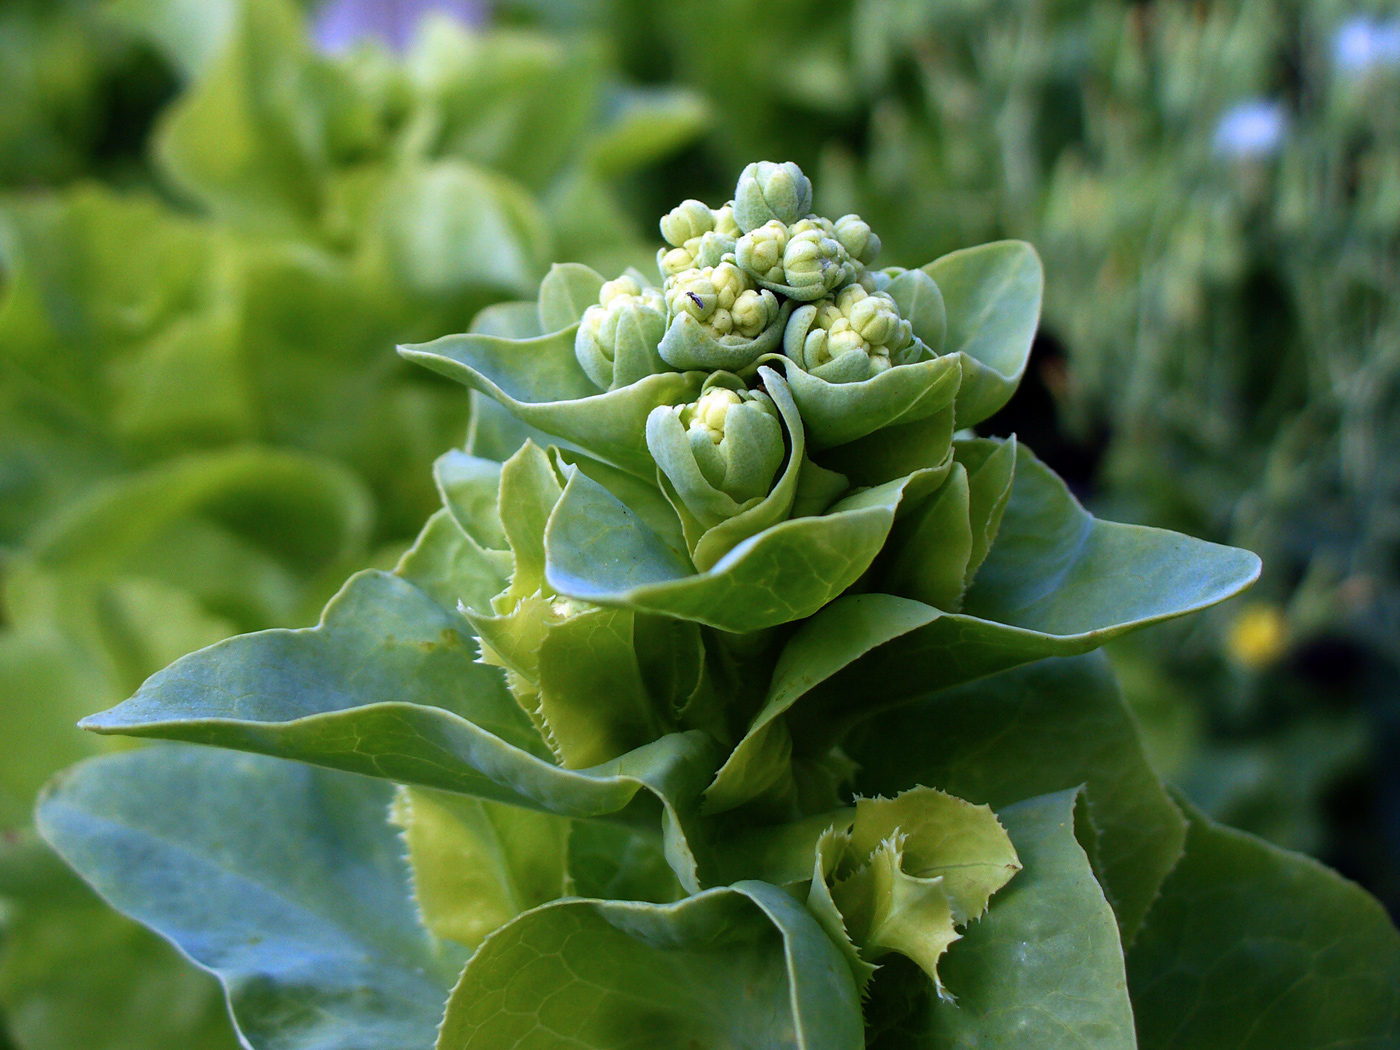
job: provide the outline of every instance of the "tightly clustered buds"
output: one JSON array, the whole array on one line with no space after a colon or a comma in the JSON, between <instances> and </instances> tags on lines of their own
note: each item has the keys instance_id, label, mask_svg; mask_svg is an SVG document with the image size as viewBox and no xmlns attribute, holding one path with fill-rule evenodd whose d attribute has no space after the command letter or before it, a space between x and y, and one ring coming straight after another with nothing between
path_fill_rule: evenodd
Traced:
<instances>
[{"instance_id":1,"label":"tightly clustered buds","mask_svg":"<svg viewBox=\"0 0 1400 1050\"><path fill-rule=\"evenodd\" d=\"M733 204L734 215L740 228L747 233L771 220L789 225L796 222L812 210L812 187L810 181L796 164L789 162L785 163L757 162L747 166L740 175Z\"/></svg>"},{"instance_id":2,"label":"tightly clustered buds","mask_svg":"<svg viewBox=\"0 0 1400 1050\"><path fill-rule=\"evenodd\" d=\"M674 498L702 530L711 530L761 504L779 522L794 502L793 483L776 481L789 452L814 439L818 446L862 428L834 416L858 414L887 395L856 387L898 365L921 361L924 347L886 288L893 273L870 270L881 242L859 215L847 214L834 221L811 212L812 184L795 164L749 164L736 185L734 199L716 210L696 199L684 200L659 221L666 244L657 257L664 285L659 290L630 275L602 284L598 302L582 313L575 341L575 354L589 378L604 391L617 390L659 372L703 374L702 395L690 404L662 406L649 413L646 444ZM725 537L703 546L699 533L686 537L697 566L723 544L736 543L742 530L726 526ZM786 358L786 375L765 370L767 387L750 391L756 372L780 353ZM830 488L845 478L808 465L807 478L822 477ZM830 384L848 384L841 394L822 391Z\"/></svg>"},{"instance_id":3,"label":"tightly clustered buds","mask_svg":"<svg viewBox=\"0 0 1400 1050\"><path fill-rule=\"evenodd\" d=\"M740 503L767 493L782 462L784 449L778 413L770 397L762 391L737 390L717 385L704 393L699 400L682 408L679 414L698 468L707 482Z\"/></svg>"},{"instance_id":4,"label":"tightly clustered buds","mask_svg":"<svg viewBox=\"0 0 1400 1050\"><path fill-rule=\"evenodd\" d=\"M731 261L723 261L718 266L686 270L667 279L665 289L666 303L673 318L684 313L705 324L717 335L724 336L732 333L752 340L777 319L780 310L776 295L765 289L756 289L743 271Z\"/></svg>"},{"instance_id":5,"label":"tightly clustered buds","mask_svg":"<svg viewBox=\"0 0 1400 1050\"><path fill-rule=\"evenodd\" d=\"M684 405L654 408L647 421L647 444L660 469L687 510L706 529L753 507L767 496L784 461L787 450L779 412L768 392L748 389L742 378L723 371L711 374L698 400Z\"/></svg>"},{"instance_id":6,"label":"tightly clustered buds","mask_svg":"<svg viewBox=\"0 0 1400 1050\"><path fill-rule=\"evenodd\" d=\"M831 382L858 382L878 374L897 364L904 363L908 354L916 345L909 321L901 319L893 298L882 292L871 293L857 283L842 290L835 298L803 307L792 314L784 334L784 353L808 373Z\"/></svg>"},{"instance_id":7,"label":"tightly clustered buds","mask_svg":"<svg viewBox=\"0 0 1400 1050\"><path fill-rule=\"evenodd\" d=\"M575 354L590 379L604 389L616 389L668 368L657 353L657 346L665 331L667 322L667 305L661 290L644 286L635 278L625 275L602 285L598 304L585 309L575 340Z\"/></svg>"},{"instance_id":8,"label":"tightly clustered buds","mask_svg":"<svg viewBox=\"0 0 1400 1050\"><path fill-rule=\"evenodd\" d=\"M697 267L713 267L734 249L736 239L741 233L733 217L732 208L728 205L716 212L701 202L693 199L685 201L661 219L661 233L666 242L673 246L669 251L663 249L658 256L658 264L663 276L669 277Z\"/></svg>"}]
</instances>

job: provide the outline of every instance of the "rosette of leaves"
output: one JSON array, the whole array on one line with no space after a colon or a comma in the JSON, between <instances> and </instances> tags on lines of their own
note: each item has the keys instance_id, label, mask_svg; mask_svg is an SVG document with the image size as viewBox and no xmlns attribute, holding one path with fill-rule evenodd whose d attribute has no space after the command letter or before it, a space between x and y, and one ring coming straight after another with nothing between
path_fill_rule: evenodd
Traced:
<instances>
[{"instance_id":1,"label":"rosette of leaves","mask_svg":"<svg viewBox=\"0 0 1400 1050\"><path fill-rule=\"evenodd\" d=\"M1400 1022L1400 941L1374 900L1319 866L1218 827L1172 798L1152 772L1097 647L1110 638L1211 605L1245 588L1259 571L1254 555L1163 531L1094 520L1024 446L971 434L1015 389L1037 323L1041 271L1029 246L1003 242L876 279L921 348L864 377L825 377L776 352L734 369L665 366L620 384L589 375L578 334L605 281L579 264L552 269L534 301L484 310L470 332L402 352L473 387L476 416L466 448L441 457L434 473L443 504L393 571L354 575L311 629L266 631L217 643L158 672L129 700L84 722L93 731L189 743L92 761L55 780L38 807L40 831L109 901L172 940L224 981L241 1034L251 1047L771 1046L810 1050L953 1045L1065 1047L1385 1045Z\"/></svg>"}]
</instances>

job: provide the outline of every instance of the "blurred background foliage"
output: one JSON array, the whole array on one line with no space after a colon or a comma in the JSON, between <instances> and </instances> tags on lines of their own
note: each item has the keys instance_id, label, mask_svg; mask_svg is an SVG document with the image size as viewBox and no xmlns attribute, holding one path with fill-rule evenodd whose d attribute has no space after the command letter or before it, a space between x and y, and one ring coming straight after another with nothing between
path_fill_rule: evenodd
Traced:
<instances>
[{"instance_id":1,"label":"blurred background foliage","mask_svg":"<svg viewBox=\"0 0 1400 1050\"><path fill-rule=\"evenodd\" d=\"M216 990L151 936L116 916L59 870L25 830L34 790L55 770L99 746L71 727L177 656L237 631L308 622L350 570L391 561L435 505L429 463L464 436L466 398L393 357L391 345L461 329L488 302L529 296L550 259L582 260L607 273L650 262L657 213L684 195L722 203L740 166L757 157L796 160L813 176L823 214L859 211L883 234L885 264L916 265L963 245L1008 236L1033 241L1047 264L1046 316L1023 393L983 430L1025 438L1104 516L1176 528L1258 551L1266 574L1251 595L1205 616L1143 634L1112 652L1159 769L1212 815L1336 864L1400 911L1400 62L1400 5L1358 0L515 0L331 0L0 0L0 726L11 742L0 768L0 895L5 901L0 1001L17 1048L232 1047Z\"/></svg>"}]
</instances>

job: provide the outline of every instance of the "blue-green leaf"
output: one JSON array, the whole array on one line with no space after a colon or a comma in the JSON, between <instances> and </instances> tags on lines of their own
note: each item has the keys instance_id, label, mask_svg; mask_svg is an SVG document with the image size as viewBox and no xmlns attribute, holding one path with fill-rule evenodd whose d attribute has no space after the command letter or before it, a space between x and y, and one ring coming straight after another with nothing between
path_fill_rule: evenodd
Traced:
<instances>
[{"instance_id":1,"label":"blue-green leaf","mask_svg":"<svg viewBox=\"0 0 1400 1050\"><path fill-rule=\"evenodd\" d=\"M385 819L393 788L377 781L270 759L191 747L161 747L87 761L52 783L36 811L40 831L53 847L114 906L166 937L224 982L236 1021L251 1046L279 1050L422 1050L431 1040L459 955L435 945L414 915L401 843Z\"/></svg>"},{"instance_id":2,"label":"blue-green leaf","mask_svg":"<svg viewBox=\"0 0 1400 1050\"><path fill-rule=\"evenodd\" d=\"M743 882L666 905L598 900L565 900L528 912L490 937L471 959L450 999L436 1050L488 1050L495 1047L568 1045L603 1050L632 1046L767 1047L777 1050L859 1050L862 1044L859 998L845 960L814 918L798 902L774 886L759 882Z\"/></svg>"}]
</instances>

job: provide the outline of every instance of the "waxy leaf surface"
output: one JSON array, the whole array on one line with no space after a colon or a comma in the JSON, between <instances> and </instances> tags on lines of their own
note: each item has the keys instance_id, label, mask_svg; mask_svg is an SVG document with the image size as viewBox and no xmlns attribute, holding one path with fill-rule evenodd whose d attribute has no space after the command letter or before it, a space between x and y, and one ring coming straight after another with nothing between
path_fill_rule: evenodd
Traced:
<instances>
[{"instance_id":1,"label":"waxy leaf surface","mask_svg":"<svg viewBox=\"0 0 1400 1050\"><path fill-rule=\"evenodd\" d=\"M597 900L564 900L525 914L487 940L466 967L449 1003L436 1050L492 1050L504 1046L545 1048L564 1044L597 1050L685 1046L703 1050L858 1050L862 1045L859 1000L848 966L815 919L792 897L765 882L741 882L667 905Z\"/></svg>"},{"instance_id":2,"label":"waxy leaf surface","mask_svg":"<svg viewBox=\"0 0 1400 1050\"><path fill-rule=\"evenodd\" d=\"M1222 827L1192 810L1183 858L1167 879L1127 959L1141 1050L1375 1050L1400 1045L1400 935L1379 903L1359 887L1307 857L1283 851L1245 833Z\"/></svg>"},{"instance_id":3,"label":"waxy leaf surface","mask_svg":"<svg viewBox=\"0 0 1400 1050\"><path fill-rule=\"evenodd\" d=\"M385 818L394 789L383 782L271 759L173 745L87 761L57 779L41 800L36 815L41 835L115 907L155 930L223 981L239 1028L255 1050L420 1050L429 1045L460 954L435 945L414 914L401 843Z\"/></svg>"},{"instance_id":4,"label":"waxy leaf surface","mask_svg":"<svg viewBox=\"0 0 1400 1050\"><path fill-rule=\"evenodd\" d=\"M857 727L843 746L862 767L855 787L865 794L892 794L915 782L934 786L970 801L990 804L996 812L1020 799L1084 785L1081 803L1091 826L1080 828L1092 840L1095 871L1117 915L1126 942L1132 940L1167 874L1179 858L1186 831L1185 821L1148 764L1135 726L1105 658L1095 655L1042 661L934 694L912 704L877 715Z\"/></svg>"}]
</instances>

